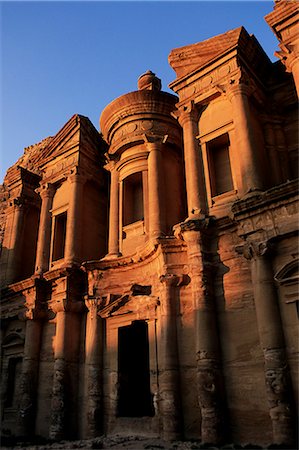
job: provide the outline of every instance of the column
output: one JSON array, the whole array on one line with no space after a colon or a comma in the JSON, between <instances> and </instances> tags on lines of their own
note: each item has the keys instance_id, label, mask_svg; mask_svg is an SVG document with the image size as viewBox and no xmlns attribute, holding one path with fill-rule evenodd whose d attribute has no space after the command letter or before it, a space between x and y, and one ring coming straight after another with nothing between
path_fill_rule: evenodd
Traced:
<instances>
[{"instance_id":1,"label":"column","mask_svg":"<svg viewBox=\"0 0 299 450\"><path fill-rule=\"evenodd\" d=\"M40 216L36 258L35 270L36 274L41 274L49 269L50 250L51 236L51 228L52 218L51 211L55 189L52 184L43 184L38 191L42 200Z\"/></svg>"},{"instance_id":2,"label":"column","mask_svg":"<svg viewBox=\"0 0 299 450\"><path fill-rule=\"evenodd\" d=\"M5 251L6 253L6 267L3 271L3 275L5 284L9 284L16 281L20 273L22 258L22 253L23 233L22 233L24 222L24 200L21 198L16 198L11 200L9 208L6 211L7 218L5 234L3 244L3 261L5 261Z\"/></svg>"},{"instance_id":3,"label":"column","mask_svg":"<svg viewBox=\"0 0 299 450\"><path fill-rule=\"evenodd\" d=\"M298 98L299 96L299 57L297 56L294 60L293 64L291 66L291 72L293 76L296 88Z\"/></svg>"},{"instance_id":4,"label":"column","mask_svg":"<svg viewBox=\"0 0 299 450\"><path fill-rule=\"evenodd\" d=\"M216 311L214 305L212 282L213 273L211 264L208 258L208 247L210 239L208 232L209 219L201 219L199 220L191 220L180 225L183 238L187 244L188 259L190 267L191 283L194 313L195 339L198 402L201 410L201 440L208 443L219 444L225 440L225 433L227 433L225 426L223 383L220 360L220 346L217 325Z\"/></svg>"},{"instance_id":5,"label":"column","mask_svg":"<svg viewBox=\"0 0 299 450\"><path fill-rule=\"evenodd\" d=\"M65 353L67 326L66 328L67 313L63 310L58 310L56 316L56 330L54 352L54 360L55 358L53 381L51 407L51 420L49 434L50 439L60 440L65 438L67 433L67 426L66 428L68 402L67 389L68 380L67 379L67 364L65 360L66 355Z\"/></svg>"},{"instance_id":6,"label":"column","mask_svg":"<svg viewBox=\"0 0 299 450\"><path fill-rule=\"evenodd\" d=\"M109 232L108 251L108 255L112 257L116 257L120 255L119 250L119 205L120 200L119 195L119 173L117 170L114 162L110 161L105 167L106 169L110 170L111 175L110 196L109 222Z\"/></svg>"},{"instance_id":7,"label":"column","mask_svg":"<svg viewBox=\"0 0 299 450\"><path fill-rule=\"evenodd\" d=\"M199 144L196 138L198 134L198 127L199 113L194 104L190 103L188 106L184 106L182 110L179 111L179 122L183 129L184 151L185 172L187 196L188 212L188 217L193 218L206 211L206 201L204 177L203 168Z\"/></svg>"},{"instance_id":8,"label":"column","mask_svg":"<svg viewBox=\"0 0 299 450\"><path fill-rule=\"evenodd\" d=\"M280 184L283 180L282 173L282 169L280 160L280 156L278 150L275 135L275 127L276 125L272 119L265 117L263 121L264 134L265 138L265 145L268 156L268 162L270 165L270 177L271 185L276 185Z\"/></svg>"},{"instance_id":9,"label":"column","mask_svg":"<svg viewBox=\"0 0 299 450\"><path fill-rule=\"evenodd\" d=\"M240 160L241 178L243 185L243 191L246 193L256 190L262 190L262 181L259 172L258 162L256 161L258 149L255 142L255 134L252 128L248 98L249 94L249 87L243 83L235 85L231 85L226 92L229 100L232 104L236 138L237 148L234 156Z\"/></svg>"},{"instance_id":10,"label":"column","mask_svg":"<svg viewBox=\"0 0 299 450\"><path fill-rule=\"evenodd\" d=\"M162 143L160 142L147 142L146 146L149 152L148 161L148 200L149 222L149 234L151 238L161 237L165 232L165 216L164 181L163 177L166 175L163 172Z\"/></svg>"},{"instance_id":11,"label":"column","mask_svg":"<svg viewBox=\"0 0 299 450\"><path fill-rule=\"evenodd\" d=\"M86 339L85 380L86 415L86 422L85 439L91 439L102 434L103 430L103 419L102 396L102 386L103 382L102 373L103 341L103 336L102 319L97 315L99 302L97 298L89 298L84 301L89 311L87 316Z\"/></svg>"},{"instance_id":12,"label":"column","mask_svg":"<svg viewBox=\"0 0 299 450\"><path fill-rule=\"evenodd\" d=\"M286 45L282 43L279 45L282 50L275 52L275 56L277 56L286 67L286 72L292 73L298 97L299 97L299 56L298 47L299 43L295 42L294 44L288 44Z\"/></svg>"},{"instance_id":13,"label":"column","mask_svg":"<svg viewBox=\"0 0 299 450\"><path fill-rule=\"evenodd\" d=\"M70 184L70 189L69 204L67 212L66 238L65 249L65 260L66 264L70 264L79 263L81 260L82 227L83 199L83 186L86 179L78 173L73 173L68 177L68 181Z\"/></svg>"},{"instance_id":14,"label":"column","mask_svg":"<svg viewBox=\"0 0 299 450\"><path fill-rule=\"evenodd\" d=\"M20 380L20 398L18 432L20 436L29 437L33 437L35 430L36 408L37 396L39 362L41 341L42 329L42 322L38 312L33 310L29 310L26 315L27 320L26 325L26 329L24 349L24 355Z\"/></svg>"},{"instance_id":15,"label":"column","mask_svg":"<svg viewBox=\"0 0 299 450\"><path fill-rule=\"evenodd\" d=\"M177 315L176 314L176 286L178 283L178 277L172 274L167 274L160 277L160 280L163 285L163 293L161 307L161 314L160 318L161 324L161 331L158 357L159 355L159 409L162 421L163 437L166 440L179 440L181 437L181 414L180 387L178 367L177 331L176 324Z\"/></svg>"},{"instance_id":16,"label":"column","mask_svg":"<svg viewBox=\"0 0 299 450\"><path fill-rule=\"evenodd\" d=\"M244 256L251 261L251 271L259 337L264 356L264 364L266 388L268 400L270 417L272 422L273 436L273 443L281 445L292 445L295 441L295 415L293 411L292 400L292 392L291 383L285 348L285 344L277 296L272 270L271 263L268 259L269 246L266 242L249 244L244 247Z\"/></svg>"}]
</instances>

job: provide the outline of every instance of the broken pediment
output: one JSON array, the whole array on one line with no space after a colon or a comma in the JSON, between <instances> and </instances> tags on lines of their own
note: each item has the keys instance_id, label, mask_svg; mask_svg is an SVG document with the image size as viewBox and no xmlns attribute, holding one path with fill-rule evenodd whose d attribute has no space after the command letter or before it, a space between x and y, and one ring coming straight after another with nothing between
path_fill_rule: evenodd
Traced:
<instances>
[{"instance_id":1,"label":"broken pediment","mask_svg":"<svg viewBox=\"0 0 299 450\"><path fill-rule=\"evenodd\" d=\"M195 44L189 45L172 50L168 59L171 66L174 70L178 78L188 75L197 70L200 70L207 66L212 64L230 51L237 50L237 55L242 57L248 64L250 62L253 66L257 68L261 65L263 73L265 70L264 65L269 70L270 61L254 36L248 34L244 27L239 27L206 40Z\"/></svg>"}]
</instances>

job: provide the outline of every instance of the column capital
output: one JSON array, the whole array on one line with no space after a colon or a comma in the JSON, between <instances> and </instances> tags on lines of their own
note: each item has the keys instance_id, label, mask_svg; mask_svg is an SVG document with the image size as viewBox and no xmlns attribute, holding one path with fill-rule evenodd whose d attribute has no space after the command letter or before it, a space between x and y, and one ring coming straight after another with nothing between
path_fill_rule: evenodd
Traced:
<instances>
[{"instance_id":1,"label":"column capital","mask_svg":"<svg viewBox=\"0 0 299 450\"><path fill-rule=\"evenodd\" d=\"M166 274L161 275L159 279L161 283L166 285L168 287L172 286L177 287L184 286L190 283L190 278L187 274L183 274L179 275L168 273L164 273Z\"/></svg>"},{"instance_id":2,"label":"column capital","mask_svg":"<svg viewBox=\"0 0 299 450\"><path fill-rule=\"evenodd\" d=\"M299 62L299 53L296 45L286 44L281 43L279 46L281 50L277 51L274 53L281 61L284 65L286 69L286 71L291 73L294 65Z\"/></svg>"},{"instance_id":3,"label":"column capital","mask_svg":"<svg viewBox=\"0 0 299 450\"><path fill-rule=\"evenodd\" d=\"M248 81L246 80L238 79L240 80L230 80L229 84L226 85L225 90L226 95L229 101L231 101L235 96L239 95L248 97L252 94L253 90Z\"/></svg>"},{"instance_id":4,"label":"column capital","mask_svg":"<svg viewBox=\"0 0 299 450\"><path fill-rule=\"evenodd\" d=\"M165 273L167 274L161 275L159 279L161 283L166 285L168 287L173 286L177 286L179 279L179 278L177 275L169 273Z\"/></svg>"},{"instance_id":5,"label":"column capital","mask_svg":"<svg viewBox=\"0 0 299 450\"><path fill-rule=\"evenodd\" d=\"M86 182L87 178L86 174L78 172L78 168L76 166L76 168L71 170L71 171L66 174L67 180L72 184L74 183L79 184L83 184Z\"/></svg>"},{"instance_id":6,"label":"column capital","mask_svg":"<svg viewBox=\"0 0 299 450\"><path fill-rule=\"evenodd\" d=\"M199 119L200 115L200 110L199 106L194 103L194 101L191 101L187 103L178 107L178 109L174 114L178 119L179 122L182 127L184 127L185 123L190 122L196 123Z\"/></svg>"},{"instance_id":7,"label":"column capital","mask_svg":"<svg viewBox=\"0 0 299 450\"><path fill-rule=\"evenodd\" d=\"M106 164L102 167L105 167L103 168L110 172L116 171L116 167L117 161L115 160L108 160Z\"/></svg>"},{"instance_id":8,"label":"column capital","mask_svg":"<svg viewBox=\"0 0 299 450\"><path fill-rule=\"evenodd\" d=\"M62 312L80 313L85 309L85 305L83 301L71 301L66 298L62 298L64 299L55 299L51 301L48 303L49 309L55 313L56 314Z\"/></svg>"},{"instance_id":9,"label":"column capital","mask_svg":"<svg viewBox=\"0 0 299 450\"><path fill-rule=\"evenodd\" d=\"M56 190L54 185L50 183L40 183L40 187L36 189L35 190L36 193L40 195L41 198L52 198L54 195Z\"/></svg>"},{"instance_id":10,"label":"column capital","mask_svg":"<svg viewBox=\"0 0 299 450\"><path fill-rule=\"evenodd\" d=\"M258 258L260 258L267 255L273 251L274 247L273 243L268 241L262 241L260 242L247 242L243 245L236 247L236 252L239 254L243 255L245 259L250 260L254 260Z\"/></svg>"},{"instance_id":11,"label":"column capital","mask_svg":"<svg viewBox=\"0 0 299 450\"><path fill-rule=\"evenodd\" d=\"M17 196L19 197L10 198L8 201L8 209L11 208L12 210L18 208L20 209L21 208L25 205L26 201L26 199L22 196Z\"/></svg>"},{"instance_id":12,"label":"column capital","mask_svg":"<svg viewBox=\"0 0 299 450\"><path fill-rule=\"evenodd\" d=\"M103 302L101 298L99 297L94 297L86 295L85 298L85 305L87 308L89 312L91 319L93 319L97 317L97 314Z\"/></svg>"},{"instance_id":13,"label":"column capital","mask_svg":"<svg viewBox=\"0 0 299 450\"><path fill-rule=\"evenodd\" d=\"M147 134L143 134L144 143L145 143L147 148L149 151L154 150L161 150L163 144L165 144L168 138L168 135L152 136Z\"/></svg>"},{"instance_id":14,"label":"column capital","mask_svg":"<svg viewBox=\"0 0 299 450\"><path fill-rule=\"evenodd\" d=\"M205 215L201 215L200 217L193 219L187 219L186 221L176 225L173 227L174 231L174 235L178 238L183 238L181 237L185 234L184 233L192 231L192 232L196 231L197 232L205 232L209 227L212 221L211 217Z\"/></svg>"}]
</instances>

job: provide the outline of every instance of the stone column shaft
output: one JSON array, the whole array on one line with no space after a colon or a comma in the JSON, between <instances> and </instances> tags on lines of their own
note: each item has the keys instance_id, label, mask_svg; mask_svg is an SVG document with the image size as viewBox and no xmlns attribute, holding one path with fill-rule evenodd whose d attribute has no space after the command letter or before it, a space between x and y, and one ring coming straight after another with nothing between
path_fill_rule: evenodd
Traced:
<instances>
[{"instance_id":1,"label":"stone column shaft","mask_svg":"<svg viewBox=\"0 0 299 450\"><path fill-rule=\"evenodd\" d=\"M164 188L164 181L163 164L161 143L155 142L157 143L147 143L147 147L149 151L148 162L148 200L149 222L149 233L152 238L159 237L165 233L165 227Z\"/></svg>"},{"instance_id":2,"label":"stone column shaft","mask_svg":"<svg viewBox=\"0 0 299 450\"><path fill-rule=\"evenodd\" d=\"M183 129L184 151L185 174L186 182L187 199L188 209L188 217L193 217L195 215L206 211L205 191L204 184L204 178L201 158L199 145L196 137L198 134L198 113L193 109L187 110L182 112L179 118L180 123Z\"/></svg>"},{"instance_id":3,"label":"stone column shaft","mask_svg":"<svg viewBox=\"0 0 299 450\"><path fill-rule=\"evenodd\" d=\"M55 345L54 356L55 360L54 367L54 373L52 393L51 412L51 422L49 435L51 439L58 440L64 439L66 434L67 406L67 397L66 393L67 377L67 368L65 360L66 335L67 329L66 324L67 314L65 311L58 311L56 317L56 328Z\"/></svg>"},{"instance_id":4,"label":"stone column shaft","mask_svg":"<svg viewBox=\"0 0 299 450\"><path fill-rule=\"evenodd\" d=\"M159 279L164 285L164 293L161 308L161 333L159 349L159 401L160 411L162 418L163 438L166 440L178 440L181 436L181 417L180 412L181 408L179 375L178 368L177 330L176 325L176 311L175 284L178 280L175 275L167 274Z\"/></svg>"},{"instance_id":5,"label":"stone column shaft","mask_svg":"<svg viewBox=\"0 0 299 450\"><path fill-rule=\"evenodd\" d=\"M197 383L198 399L201 412L201 441L216 444L221 443L224 439L224 432L227 432L224 427L223 396L223 386L220 362L220 346L217 325L216 310L215 312L212 286L212 275L210 266L206 256L206 241L204 220L187 222L181 224L183 237L187 244L188 257L190 266L191 282L192 293L194 309L196 361L197 367Z\"/></svg>"},{"instance_id":6,"label":"stone column shaft","mask_svg":"<svg viewBox=\"0 0 299 450\"><path fill-rule=\"evenodd\" d=\"M82 229L83 185L85 180L81 175L74 173L69 176L68 180L70 183L70 191L69 204L67 214L66 236L65 249L65 263L70 264L80 262L81 254L82 233Z\"/></svg>"},{"instance_id":7,"label":"stone column shaft","mask_svg":"<svg viewBox=\"0 0 299 450\"><path fill-rule=\"evenodd\" d=\"M20 272L20 268L22 259L22 243L23 235L22 230L24 223L24 206L19 199L15 199L7 212L7 223L11 222L11 229L10 234L7 238L5 237L3 244L3 249L7 251L7 265L6 269L5 282L8 284L13 283L17 278Z\"/></svg>"},{"instance_id":8,"label":"stone column shaft","mask_svg":"<svg viewBox=\"0 0 299 450\"><path fill-rule=\"evenodd\" d=\"M103 418L102 403L102 354L103 350L102 345L102 319L97 316L97 299L89 299L85 302L90 311L87 316L86 339L85 381L86 379L85 390L86 388L85 395L87 399L86 420L86 428L85 437L88 439L94 438L102 433Z\"/></svg>"},{"instance_id":9,"label":"stone column shaft","mask_svg":"<svg viewBox=\"0 0 299 450\"><path fill-rule=\"evenodd\" d=\"M263 252L258 251L252 259L251 264L252 278L257 319L260 342L264 354L265 368L265 377L269 407L270 417L272 421L273 435L273 440L275 444L285 444L290 445L294 444L294 422L295 418L292 414L292 391L290 377L285 349L284 338L276 290L274 286L272 268L270 262L267 257Z\"/></svg>"},{"instance_id":10,"label":"stone column shaft","mask_svg":"<svg viewBox=\"0 0 299 450\"><path fill-rule=\"evenodd\" d=\"M24 355L20 383L20 396L19 419L19 435L29 437L34 435L35 427L36 405L36 398L38 386L38 376L39 362L42 328L42 322L37 319L27 319L24 350Z\"/></svg>"},{"instance_id":11,"label":"stone column shaft","mask_svg":"<svg viewBox=\"0 0 299 450\"><path fill-rule=\"evenodd\" d=\"M55 191L53 185L45 185L40 192L40 195L42 200L40 216L36 257L35 271L40 274L48 270L49 270L50 251L51 235L51 229L52 217L51 210Z\"/></svg>"},{"instance_id":12,"label":"stone column shaft","mask_svg":"<svg viewBox=\"0 0 299 450\"><path fill-rule=\"evenodd\" d=\"M241 164L241 177L244 184L243 190L248 193L251 190L261 190L263 186L261 178L259 174L259 168L256 159L256 154L257 150L254 138L255 134L251 124L250 111L248 100L248 88L244 85L240 84L230 88L227 93L228 97L232 104L234 119L236 138L238 149L237 149Z\"/></svg>"},{"instance_id":13,"label":"stone column shaft","mask_svg":"<svg viewBox=\"0 0 299 450\"><path fill-rule=\"evenodd\" d=\"M298 56L292 65L291 70L294 80L296 88L298 99L299 97L299 58Z\"/></svg>"},{"instance_id":14,"label":"stone column shaft","mask_svg":"<svg viewBox=\"0 0 299 450\"><path fill-rule=\"evenodd\" d=\"M119 173L114 166L111 170L111 175L110 198L109 221L109 231L108 254L111 256L119 256L119 230L120 226L119 221L120 220L119 215L119 201L120 203L119 194Z\"/></svg>"}]
</instances>

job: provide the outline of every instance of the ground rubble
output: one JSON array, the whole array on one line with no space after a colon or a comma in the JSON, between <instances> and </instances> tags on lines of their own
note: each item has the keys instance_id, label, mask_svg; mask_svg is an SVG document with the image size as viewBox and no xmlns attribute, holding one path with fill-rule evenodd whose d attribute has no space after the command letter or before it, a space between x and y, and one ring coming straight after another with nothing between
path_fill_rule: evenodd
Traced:
<instances>
[{"instance_id":1,"label":"ground rubble","mask_svg":"<svg viewBox=\"0 0 299 450\"><path fill-rule=\"evenodd\" d=\"M95 449L150 450L191 450L208 449L213 450L246 449L282 449L296 450L283 445L272 444L264 447L250 443L241 445L235 444L227 444L220 447L215 447L214 445L197 441L180 441L168 442L161 439L136 436L124 436L116 435L107 437L103 436L94 439L86 440L51 442L42 441L30 442L2 440L1 450L19 450L23 449L27 450L66 449Z\"/></svg>"}]
</instances>

